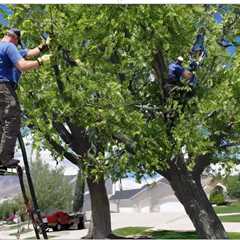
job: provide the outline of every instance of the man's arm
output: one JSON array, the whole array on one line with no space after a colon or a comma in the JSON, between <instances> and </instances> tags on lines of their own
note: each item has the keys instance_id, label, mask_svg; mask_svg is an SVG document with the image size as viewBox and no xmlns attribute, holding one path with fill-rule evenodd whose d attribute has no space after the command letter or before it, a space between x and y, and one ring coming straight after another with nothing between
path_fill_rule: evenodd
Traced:
<instances>
[{"instance_id":1,"label":"man's arm","mask_svg":"<svg viewBox=\"0 0 240 240\"><path fill-rule=\"evenodd\" d=\"M36 69L39 68L40 65L38 61L26 60L23 58L21 59L16 63L16 67L22 72L27 71L32 69Z\"/></svg>"},{"instance_id":2,"label":"man's arm","mask_svg":"<svg viewBox=\"0 0 240 240\"><path fill-rule=\"evenodd\" d=\"M49 62L52 55L50 54L46 54L42 56L38 58L36 58L38 59L34 61L30 60L26 60L23 58L19 59L15 65L18 69L19 70L23 72L23 71L27 71L32 69L36 69L40 67L40 65L41 65L46 62Z\"/></svg>"},{"instance_id":3,"label":"man's arm","mask_svg":"<svg viewBox=\"0 0 240 240\"><path fill-rule=\"evenodd\" d=\"M31 61L25 60L21 54L25 53L23 51L20 55L20 52L19 52L14 44L10 43L7 48L6 53L9 58L13 64L14 65L16 66L18 70L22 71L26 71L31 69L35 69L39 67L40 63L39 60L35 61Z\"/></svg>"},{"instance_id":4,"label":"man's arm","mask_svg":"<svg viewBox=\"0 0 240 240\"><path fill-rule=\"evenodd\" d=\"M51 41L50 37L47 37L47 39L42 39L42 43L38 46L32 49L29 49L27 52L26 58L30 58L33 57L41 55L39 54L47 50L50 43L50 39Z\"/></svg>"},{"instance_id":5,"label":"man's arm","mask_svg":"<svg viewBox=\"0 0 240 240\"><path fill-rule=\"evenodd\" d=\"M184 70L182 74L182 76L183 78L188 80L192 78L193 74L192 72L188 70Z\"/></svg>"},{"instance_id":6,"label":"man's arm","mask_svg":"<svg viewBox=\"0 0 240 240\"><path fill-rule=\"evenodd\" d=\"M37 56L39 56L41 52L39 48L40 47L35 47L37 48L30 49L27 51L26 58L31 58Z\"/></svg>"}]
</instances>

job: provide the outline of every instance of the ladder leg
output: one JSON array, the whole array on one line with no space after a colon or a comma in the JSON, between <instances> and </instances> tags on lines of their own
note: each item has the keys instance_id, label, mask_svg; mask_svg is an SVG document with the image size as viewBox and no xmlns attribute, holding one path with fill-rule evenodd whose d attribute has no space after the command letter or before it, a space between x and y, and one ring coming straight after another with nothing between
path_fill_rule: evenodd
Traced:
<instances>
[{"instance_id":1,"label":"ladder leg","mask_svg":"<svg viewBox=\"0 0 240 240\"><path fill-rule=\"evenodd\" d=\"M30 219L31 218L33 226L35 233L37 239L41 239L40 238L37 226L32 209L31 204L27 196L25 187L23 177L23 172L21 167L19 166L17 166L17 172L19 179L21 189L25 205L26 205L27 211L29 215Z\"/></svg>"},{"instance_id":2,"label":"ladder leg","mask_svg":"<svg viewBox=\"0 0 240 240\"><path fill-rule=\"evenodd\" d=\"M37 217L41 231L43 235L44 239L48 239L47 232L46 234L46 229L44 223L43 223L40 211L37 201L32 180L30 173L30 170L27 158L26 150L25 147L21 134L19 134L18 139L22 153L24 163L27 179L30 192L32 200L33 206L34 209L37 216Z\"/></svg>"}]
</instances>

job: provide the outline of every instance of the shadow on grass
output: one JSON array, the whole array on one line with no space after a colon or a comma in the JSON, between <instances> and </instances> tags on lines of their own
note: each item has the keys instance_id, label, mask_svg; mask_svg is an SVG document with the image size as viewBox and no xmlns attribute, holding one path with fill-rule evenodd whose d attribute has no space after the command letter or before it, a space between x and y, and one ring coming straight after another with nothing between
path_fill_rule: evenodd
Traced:
<instances>
[{"instance_id":1,"label":"shadow on grass","mask_svg":"<svg viewBox=\"0 0 240 240\"><path fill-rule=\"evenodd\" d=\"M131 236L135 236L146 235L146 230L150 229L150 227L127 227L123 228L120 228L113 231L114 234L118 236L126 237Z\"/></svg>"},{"instance_id":2,"label":"shadow on grass","mask_svg":"<svg viewBox=\"0 0 240 240\"><path fill-rule=\"evenodd\" d=\"M122 228L114 230L114 234L124 237L128 238L141 239L168 239L199 239L197 233L194 231L187 231L159 230L149 230L152 228L146 227L125 227L127 228ZM232 239L240 239L240 232L230 232L232 233L228 233L229 238Z\"/></svg>"}]
</instances>

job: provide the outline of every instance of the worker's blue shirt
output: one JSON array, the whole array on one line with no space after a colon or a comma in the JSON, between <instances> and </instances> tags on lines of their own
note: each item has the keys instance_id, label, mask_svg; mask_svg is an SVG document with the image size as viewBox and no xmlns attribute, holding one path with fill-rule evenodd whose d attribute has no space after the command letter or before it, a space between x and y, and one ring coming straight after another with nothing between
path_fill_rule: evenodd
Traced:
<instances>
[{"instance_id":1,"label":"worker's blue shirt","mask_svg":"<svg viewBox=\"0 0 240 240\"><path fill-rule=\"evenodd\" d=\"M17 48L13 43L1 41L0 44L0 81L3 82L14 82L16 75L15 76L16 69L15 65L16 65L18 61L22 59L22 57ZM19 74L18 72L17 75Z\"/></svg>"},{"instance_id":2,"label":"worker's blue shirt","mask_svg":"<svg viewBox=\"0 0 240 240\"><path fill-rule=\"evenodd\" d=\"M22 72L15 67L13 69L13 82L16 84L18 84L20 80ZM24 59L27 55L28 49L20 49L19 52L20 54Z\"/></svg>"},{"instance_id":3,"label":"worker's blue shirt","mask_svg":"<svg viewBox=\"0 0 240 240\"><path fill-rule=\"evenodd\" d=\"M175 81L179 82L184 71L184 68L180 65L175 62L174 62L170 64L169 63L168 70L168 78L169 82L173 82Z\"/></svg>"}]
</instances>

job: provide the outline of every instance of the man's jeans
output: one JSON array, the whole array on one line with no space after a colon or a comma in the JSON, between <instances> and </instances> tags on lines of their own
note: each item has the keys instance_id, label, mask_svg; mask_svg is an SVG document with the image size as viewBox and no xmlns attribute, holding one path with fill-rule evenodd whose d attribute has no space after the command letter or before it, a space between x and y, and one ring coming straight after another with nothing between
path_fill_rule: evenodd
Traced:
<instances>
[{"instance_id":1,"label":"man's jeans","mask_svg":"<svg viewBox=\"0 0 240 240\"><path fill-rule=\"evenodd\" d=\"M13 159L14 155L14 151L18 134L19 134L21 121L20 108L19 102L18 101L17 96L11 85L8 83L0 83L0 163L1 165L5 165L9 160Z\"/></svg>"}]
</instances>

